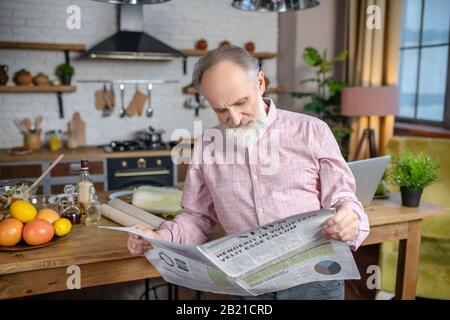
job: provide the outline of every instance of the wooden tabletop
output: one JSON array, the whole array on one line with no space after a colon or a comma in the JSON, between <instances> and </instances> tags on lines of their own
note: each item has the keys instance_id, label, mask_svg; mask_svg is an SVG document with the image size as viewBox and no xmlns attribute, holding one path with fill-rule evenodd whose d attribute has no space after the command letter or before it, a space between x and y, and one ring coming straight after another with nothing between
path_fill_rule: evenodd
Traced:
<instances>
[{"instance_id":1,"label":"wooden tabletop","mask_svg":"<svg viewBox=\"0 0 450 320\"><path fill-rule=\"evenodd\" d=\"M96 262L132 258L126 247L127 233L80 225L75 225L71 233L64 239L50 246L27 251L13 252L0 251L0 274L6 274L27 271L62 267L74 264L78 265ZM420 208L401 207L399 195L391 195L390 199L374 200L371 206L365 208L368 215L371 227L402 222L407 222L438 215L449 214L447 209L421 201ZM114 222L102 217L101 224L115 226ZM99 193L100 202L107 202L107 193Z\"/></svg>"},{"instance_id":2,"label":"wooden tabletop","mask_svg":"<svg viewBox=\"0 0 450 320\"><path fill-rule=\"evenodd\" d=\"M371 205L364 208L369 218L369 223L371 227L389 224L413 221L422 219L424 218L449 214L449 209L423 201L421 201L420 206L416 208L405 207L401 205L401 198L399 193L391 193L388 199L377 199L372 201Z\"/></svg>"},{"instance_id":3,"label":"wooden tabletop","mask_svg":"<svg viewBox=\"0 0 450 320\"><path fill-rule=\"evenodd\" d=\"M109 153L104 151L102 147L96 146L90 146L86 147L83 147L72 149L65 148L57 152L52 152L45 148L35 151L31 155L15 156L9 154L7 149L0 149L0 163L30 161L53 161L62 153L65 155L63 160L71 160L88 159L99 158L103 159L108 158L141 157L160 156L171 156L171 150L162 150L140 151L133 151L113 152Z\"/></svg>"}]
</instances>

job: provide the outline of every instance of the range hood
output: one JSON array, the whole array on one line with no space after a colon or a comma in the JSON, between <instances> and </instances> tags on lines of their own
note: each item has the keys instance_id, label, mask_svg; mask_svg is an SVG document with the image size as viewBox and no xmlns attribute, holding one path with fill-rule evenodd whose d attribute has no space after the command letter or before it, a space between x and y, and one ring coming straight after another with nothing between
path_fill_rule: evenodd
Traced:
<instances>
[{"instance_id":1,"label":"range hood","mask_svg":"<svg viewBox=\"0 0 450 320\"><path fill-rule=\"evenodd\" d=\"M143 32L143 9L142 5L125 4L119 6L120 13L119 22L119 31L105 40L94 46L87 51L87 56L91 58L116 59L143 60L172 60L185 57L183 53L171 47L159 40ZM131 3L134 1L128 1Z\"/></svg>"}]
</instances>

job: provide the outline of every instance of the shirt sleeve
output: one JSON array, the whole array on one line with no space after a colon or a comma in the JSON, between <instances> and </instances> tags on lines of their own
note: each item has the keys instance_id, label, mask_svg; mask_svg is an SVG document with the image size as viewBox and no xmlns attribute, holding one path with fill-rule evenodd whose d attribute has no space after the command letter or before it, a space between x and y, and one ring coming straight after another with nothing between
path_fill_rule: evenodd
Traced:
<instances>
[{"instance_id":1,"label":"shirt sleeve","mask_svg":"<svg viewBox=\"0 0 450 320\"><path fill-rule=\"evenodd\" d=\"M180 243L196 245L205 242L217 222L216 214L214 208L212 198L205 182L201 166L200 164L191 163L189 166L183 190L181 206L182 213L176 216L173 220L165 222L158 231L164 240ZM198 151L196 145L194 153Z\"/></svg>"},{"instance_id":2,"label":"shirt sleeve","mask_svg":"<svg viewBox=\"0 0 450 320\"><path fill-rule=\"evenodd\" d=\"M357 237L352 241L347 242L352 250L355 252L369 234L369 224L368 217L361 203L357 198L355 194L355 179L348 165L342 155L340 149L334 136L327 124L322 121L316 129L315 136L318 142L315 149L315 153L319 164L319 169L321 196L321 204L323 208L337 208L345 202L351 207L358 217L359 223L359 231Z\"/></svg>"}]
</instances>

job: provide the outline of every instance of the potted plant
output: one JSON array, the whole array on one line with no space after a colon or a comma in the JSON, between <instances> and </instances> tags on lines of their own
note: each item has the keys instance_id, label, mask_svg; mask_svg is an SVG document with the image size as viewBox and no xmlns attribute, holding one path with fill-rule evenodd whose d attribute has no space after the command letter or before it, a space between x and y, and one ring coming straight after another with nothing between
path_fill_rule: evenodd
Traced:
<instances>
[{"instance_id":1,"label":"potted plant","mask_svg":"<svg viewBox=\"0 0 450 320\"><path fill-rule=\"evenodd\" d=\"M424 153L420 153L416 155L407 150L402 157L393 160L388 175L388 180L392 183L399 186L400 188L403 206L414 207L418 207L419 205L421 196L424 188L430 185L436 181L438 176L439 167L431 157Z\"/></svg>"},{"instance_id":2,"label":"potted plant","mask_svg":"<svg viewBox=\"0 0 450 320\"><path fill-rule=\"evenodd\" d=\"M329 125L340 147L342 154L347 158L348 148L348 141L352 131L347 122L348 120L342 116L340 111L341 99L341 91L347 85L337 80L330 74L333 68L334 64L346 60L348 53L347 51L341 52L330 60L327 59L327 50L324 50L322 55L314 48L309 47L304 50L303 57L306 64L315 69L315 77L303 80L299 84L311 83L315 85L315 91L297 92L291 92L292 97L301 99L305 98L309 100L304 107L305 111L310 112L324 121Z\"/></svg>"},{"instance_id":3,"label":"potted plant","mask_svg":"<svg viewBox=\"0 0 450 320\"><path fill-rule=\"evenodd\" d=\"M66 64L62 64L57 67L56 74L59 78L62 85L70 85L72 76L74 75L74 69L70 64L64 63Z\"/></svg>"}]
</instances>

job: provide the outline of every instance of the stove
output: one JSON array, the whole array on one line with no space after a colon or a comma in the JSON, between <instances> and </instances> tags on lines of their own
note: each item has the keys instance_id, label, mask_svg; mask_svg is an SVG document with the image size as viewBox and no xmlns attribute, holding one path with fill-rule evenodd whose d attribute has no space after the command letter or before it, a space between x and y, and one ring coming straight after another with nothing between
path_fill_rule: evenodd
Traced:
<instances>
[{"instance_id":1,"label":"stove","mask_svg":"<svg viewBox=\"0 0 450 320\"><path fill-rule=\"evenodd\" d=\"M141 151L162 150L168 150L170 146L166 143L162 142L154 142L152 143L145 141L125 140L123 141L113 141L108 145L104 146L104 151L108 153L114 152L133 151Z\"/></svg>"},{"instance_id":2,"label":"stove","mask_svg":"<svg viewBox=\"0 0 450 320\"><path fill-rule=\"evenodd\" d=\"M133 151L169 150L169 144L160 141L150 143L150 141L136 140L114 141L104 147L105 152L112 153L119 153L119 157L107 158L108 178L108 190L116 190L133 189L141 185L160 186L172 186L174 182L174 169L171 157L166 155L162 156L161 155L133 156ZM121 157L120 152L129 152Z\"/></svg>"}]
</instances>

